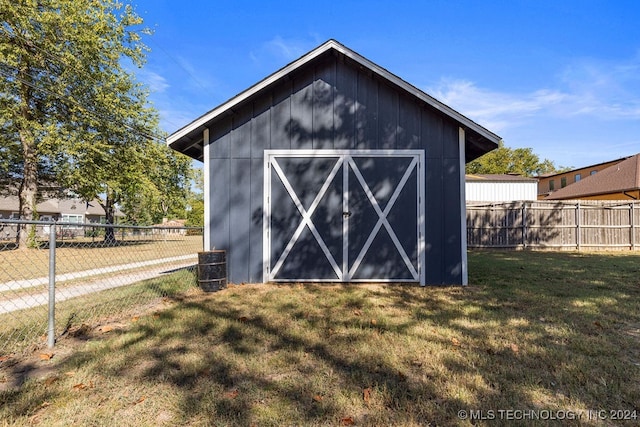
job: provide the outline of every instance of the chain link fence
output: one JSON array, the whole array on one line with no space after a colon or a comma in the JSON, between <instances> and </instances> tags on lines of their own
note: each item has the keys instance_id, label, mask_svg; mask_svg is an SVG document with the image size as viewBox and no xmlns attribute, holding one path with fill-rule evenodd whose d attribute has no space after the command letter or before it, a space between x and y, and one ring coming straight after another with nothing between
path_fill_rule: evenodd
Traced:
<instances>
[{"instance_id":1,"label":"chain link fence","mask_svg":"<svg viewBox=\"0 0 640 427\"><path fill-rule=\"evenodd\" d=\"M111 317L134 313L146 304L153 304L163 297L179 294L197 284L195 270L198 260L197 252L202 251L202 229L186 227L143 227L112 225L7 220L0 219L0 357L34 350L47 345L51 348L57 338L89 325L106 321ZM21 227L27 232L28 248L19 248L15 240Z\"/></svg>"}]
</instances>

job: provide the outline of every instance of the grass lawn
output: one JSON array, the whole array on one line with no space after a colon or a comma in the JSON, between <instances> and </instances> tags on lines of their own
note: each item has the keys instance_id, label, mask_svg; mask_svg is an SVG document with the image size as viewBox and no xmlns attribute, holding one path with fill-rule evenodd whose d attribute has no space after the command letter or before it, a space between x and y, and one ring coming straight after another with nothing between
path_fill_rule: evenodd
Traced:
<instances>
[{"instance_id":1,"label":"grass lawn","mask_svg":"<svg viewBox=\"0 0 640 427\"><path fill-rule=\"evenodd\" d=\"M123 264L196 253L202 248L202 236L182 236L165 239L158 237L154 240L137 241L133 240L120 242L116 245L105 245L98 241L94 243L82 241L69 241L59 242L56 251L56 273L61 274ZM19 250L0 250L0 283L16 280L22 280L48 276L49 266L49 249L45 247L41 249Z\"/></svg>"},{"instance_id":2,"label":"grass lawn","mask_svg":"<svg viewBox=\"0 0 640 427\"><path fill-rule=\"evenodd\" d=\"M0 425L244 425L248 426L317 425L409 425L639 425L640 407L640 256L633 253L603 253L501 252L470 252L469 257L470 286L465 288L388 285L242 285L206 295L194 289L155 307L90 327L81 327L60 342L50 355L44 350L22 360L4 360L0 366ZM568 420L521 421L524 412L499 412L509 410L537 410L527 416L582 417ZM472 421L458 417L458 413L473 414L494 420ZM629 420L610 420L615 415Z\"/></svg>"}]
</instances>

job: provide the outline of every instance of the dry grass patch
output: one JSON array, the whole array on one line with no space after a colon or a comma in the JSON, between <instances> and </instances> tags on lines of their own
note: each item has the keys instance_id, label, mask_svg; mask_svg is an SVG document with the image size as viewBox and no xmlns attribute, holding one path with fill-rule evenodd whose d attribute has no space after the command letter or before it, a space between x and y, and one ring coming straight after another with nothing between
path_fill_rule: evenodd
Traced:
<instances>
[{"instance_id":1,"label":"dry grass patch","mask_svg":"<svg viewBox=\"0 0 640 427\"><path fill-rule=\"evenodd\" d=\"M469 425L473 424L456 416L460 410L536 409L585 411L591 409L636 411L640 405L639 327L640 257L632 254L580 254L513 252L471 252L469 288L422 288L410 286L241 285L213 294L191 293L160 310L150 311L105 334L96 333L66 356L29 362L53 367L49 376L34 377L18 387L0 393L0 417L8 424L76 425L113 425L125 420L132 425ZM586 419L586 414L573 425L603 425ZM513 421L497 419L489 425L512 425ZM611 425L637 425L637 419ZM11 369L4 369L6 379L11 377Z\"/></svg>"},{"instance_id":2,"label":"dry grass patch","mask_svg":"<svg viewBox=\"0 0 640 427\"><path fill-rule=\"evenodd\" d=\"M202 248L202 236L185 236L179 238L136 241L125 241L112 245L105 245L101 242L59 242L56 252L56 274L61 274L117 265L196 253ZM16 250L0 250L0 283L7 282L11 280L22 280L48 276L49 251L47 247L42 249Z\"/></svg>"}]
</instances>

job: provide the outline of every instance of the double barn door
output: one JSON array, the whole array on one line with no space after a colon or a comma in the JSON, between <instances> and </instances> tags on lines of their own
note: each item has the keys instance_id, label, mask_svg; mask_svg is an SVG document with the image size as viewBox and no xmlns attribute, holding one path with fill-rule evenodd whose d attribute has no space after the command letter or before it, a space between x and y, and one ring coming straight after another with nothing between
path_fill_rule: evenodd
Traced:
<instances>
[{"instance_id":1,"label":"double barn door","mask_svg":"<svg viewBox=\"0 0 640 427\"><path fill-rule=\"evenodd\" d=\"M265 281L325 281L336 282L365 281L424 282L424 183L423 152L415 150L267 150L265 154L264 247L264 269Z\"/></svg>"}]
</instances>

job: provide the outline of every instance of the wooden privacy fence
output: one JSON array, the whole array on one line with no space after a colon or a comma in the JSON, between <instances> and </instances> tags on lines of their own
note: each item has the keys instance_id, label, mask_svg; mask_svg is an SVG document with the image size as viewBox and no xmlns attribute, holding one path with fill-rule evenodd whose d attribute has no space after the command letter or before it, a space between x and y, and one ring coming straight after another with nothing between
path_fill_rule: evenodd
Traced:
<instances>
[{"instance_id":1,"label":"wooden privacy fence","mask_svg":"<svg viewBox=\"0 0 640 427\"><path fill-rule=\"evenodd\" d=\"M628 249L633 250L640 249L640 202L612 201L525 201L487 204L467 203L467 243L469 248L550 248L572 250Z\"/></svg>"}]
</instances>

